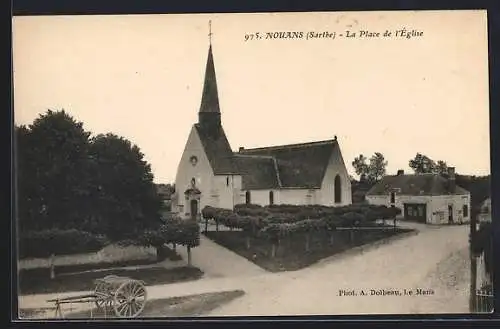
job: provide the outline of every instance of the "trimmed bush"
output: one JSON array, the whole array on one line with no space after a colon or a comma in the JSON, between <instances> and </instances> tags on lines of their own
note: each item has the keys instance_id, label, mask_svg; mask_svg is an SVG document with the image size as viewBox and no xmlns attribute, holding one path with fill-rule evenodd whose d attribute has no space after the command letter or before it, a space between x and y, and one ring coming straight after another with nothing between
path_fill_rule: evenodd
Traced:
<instances>
[{"instance_id":1,"label":"trimmed bush","mask_svg":"<svg viewBox=\"0 0 500 329\"><path fill-rule=\"evenodd\" d=\"M171 242L184 246L191 248L194 247L199 246L200 242L200 231L198 222L187 220L180 220L175 223L171 223L167 225L167 229L171 234Z\"/></svg>"},{"instance_id":2,"label":"trimmed bush","mask_svg":"<svg viewBox=\"0 0 500 329\"><path fill-rule=\"evenodd\" d=\"M345 227L360 226L371 226L378 219L390 219L394 218L402 212L399 208L389 208L385 206L371 205L353 205L338 207L331 207L320 205L271 205L263 207L256 205L241 204L236 206L234 212L227 209L216 208L207 206L202 211L205 218L213 218L217 224L222 224L230 228L236 228L247 230L249 225L253 225L252 232L257 227L263 230L267 225L284 224L289 224L309 220L318 220L323 221L322 225L329 228L341 226ZM285 230L291 230L287 225Z\"/></svg>"},{"instance_id":3,"label":"trimmed bush","mask_svg":"<svg viewBox=\"0 0 500 329\"><path fill-rule=\"evenodd\" d=\"M203 218L208 219L214 219L217 213L218 209L210 206L205 206L201 211Z\"/></svg>"},{"instance_id":4,"label":"trimmed bush","mask_svg":"<svg viewBox=\"0 0 500 329\"><path fill-rule=\"evenodd\" d=\"M54 255L65 255L82 253L97 252L110 243L104 235L98 235L87 232L74 229L65 230L55 229L48 230L36 231L21 233L19 237L19 258L26 258L37 257L44 258Z\"/></svg>"}]
</instances>

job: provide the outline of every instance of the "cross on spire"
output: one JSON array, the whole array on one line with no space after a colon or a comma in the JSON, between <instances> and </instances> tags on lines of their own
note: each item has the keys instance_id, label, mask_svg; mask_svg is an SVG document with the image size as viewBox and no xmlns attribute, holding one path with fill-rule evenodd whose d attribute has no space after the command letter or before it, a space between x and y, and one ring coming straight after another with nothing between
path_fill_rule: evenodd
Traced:
<instances>
[{"instance_id":1,"label":"cross on spire","mask_svg":"<svg viewBox=\"0 0 500 329\"><path fill-rule=\"evenodd\" d=\"M212 37L211 24L211 20L209 20L209 32L208 37L209 35L209 42L211 46Z\"/></svg>"}]
</instances>

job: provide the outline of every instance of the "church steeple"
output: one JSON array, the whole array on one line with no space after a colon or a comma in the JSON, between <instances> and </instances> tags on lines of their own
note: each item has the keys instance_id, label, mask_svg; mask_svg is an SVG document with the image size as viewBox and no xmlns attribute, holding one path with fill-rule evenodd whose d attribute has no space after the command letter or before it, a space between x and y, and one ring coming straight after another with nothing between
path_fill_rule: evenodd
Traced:
<instances>
[{"instance_id":1,"label":"church steeple","mask_svg":"<svg viewBox=\"0 0 500 329\"><path fill-rule=\"evenodd\" d=\"M220 112L219 106L218 93L216 78L213 56L212 49L212 45L210 44L209 48L207 61L206 65L204 85L203 90L201 104L200 108L200 112Z\"/></svg>"},{"instance_id":2,"label":"church steeple","mask_svg":"<svg viewBox=\"0 0 500 329\"><path fill-rule=\"evenodd\" d=\"M211 31L211 22L209 22L209 48L206 66L204 83L200 108L199 111L199 123L201 127L210 130L218 130L221 124L220 115L220 111L216 78L212 48L211 39L212 34Z\"/></svg>"}]
</instances>

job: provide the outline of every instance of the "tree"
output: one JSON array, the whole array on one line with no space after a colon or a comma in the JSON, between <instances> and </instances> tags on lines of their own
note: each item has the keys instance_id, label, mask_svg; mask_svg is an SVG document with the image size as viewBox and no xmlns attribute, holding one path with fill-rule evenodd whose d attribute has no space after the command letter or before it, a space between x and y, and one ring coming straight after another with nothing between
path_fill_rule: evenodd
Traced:
<instances>
[{"instance_id":1,"label":"tree","mask_svg":"<svg viewBox=\"0 0 500 329\"><path fill-rule=\"evenodd\" d=\"M18 228L23 231L35 226L36 213L42 209L40 205L40 198L36 197L36 192L37 184L35 175L36 173L36 165L32 156L35 145L31 145L30 130L25 125L15 127L14 148L15 172L17 177L15 189L17 193L16 197L17 203Z\"/></svg>"},{"instance_id":2,"label":"tree","mask_svg":"<svg viewBox=\"0 0 500 329\"><path fill-rule=\"evenodd\" d=\"M133 238L148 228L155 227L161 222L161 214L163 203L154 183L150 165L144 160L144 156L138 147L127 140L113 134L101 135L92 138L89 153L89 158L92 164L93 172L94 203L93 230L106 234L111 240L116 240Z\"/></svg>"},{"instance_id":3,"label":"tree","mask_svg":"<svg viewBox=\"0 0 500 329\"><path fill-rule=\"evenodd\" d=\"M440 160L435 164L434 171L436 173L442 175L444 175L448 173L448 167L446 162L442 160Z\"/></svg>"},{"instance_id":4,"label":"tree","mask_svg":"<svg viewBox=\"0 0 500 329\"><path fill-rule=\"evenodd\" d=\"M356 157L352 163L352 165L355 169L355 173L361 177L365 177L368 175L369 171L369 166L367 163L367 158L362 154L361 154L357 157Z\"/></svg>"},{"instance_id":5,"label":"tree","mask_svg":"<svg viewBox=\"0 0 500 329\"><path fill-rule=\"evenodd\" d=\"M415 157L409 161L409 167L413 169L415 173L419 174L426 173L430 173L435 172L436 164L433 160L426 156L420 153L417 153Z\"/></svg>"},{"instance_id":6,"label":"tree","mask_svg":"<svg viewBox=\"0 0 500 329\"><path fill-rule=\"evenodd\" d=\"M380 180L386 173L386 169L388 162L387 162L382 154L378 152L375 152L375 153L370 159L368 174L368 180L372 182L376 182Z\"/></svg>"},{"instance_id":7,"label":"tree","mask_svg":"<svg viewBox=\"0 0 500 329\"><path fill-rule=\"evenodd\" d=\"M90 133L83 129L83 124L77 121L64 111L48 111L40 116L28 127L21 126L16 129L17 144L18 178L18 194L19 224L20 230L52 228L71 228L76 226L85 218L88 209L89 189L87 176L88 172L88 150Z\"/></svg>"}]
</instances>

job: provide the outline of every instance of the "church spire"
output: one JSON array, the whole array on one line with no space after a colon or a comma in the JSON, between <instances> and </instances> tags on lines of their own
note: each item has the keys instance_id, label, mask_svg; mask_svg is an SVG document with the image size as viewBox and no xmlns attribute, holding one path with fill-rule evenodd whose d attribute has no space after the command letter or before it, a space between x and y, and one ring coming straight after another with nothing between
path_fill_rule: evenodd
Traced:
<instances>
[{"instance_id":1,"label":"church spire","mask_svg":"<svg viewBox=\"0 0 500 329\"><path fill-rule=\"evenodd\" d=\"M212 42L211 21L209 21L209 48L207 61L206 66L204 83L201 103L200 112L205 112L220 113L217 84L212 49Z\"/></svg>"},{"instance_id":2,"label":"church spire","mask_svg":"<svg viewBox=\"0 0 500 329\"><path fill-rule=\"evenodd\" d=\"M212 42L211 22L209 22L209 47L205 73L205 77L199 113L199 125L205 130L211 133L212 136L219 136L221 125L220 111L216 78L214 62L212 50Z\"/></svg>"}]
</instances>

